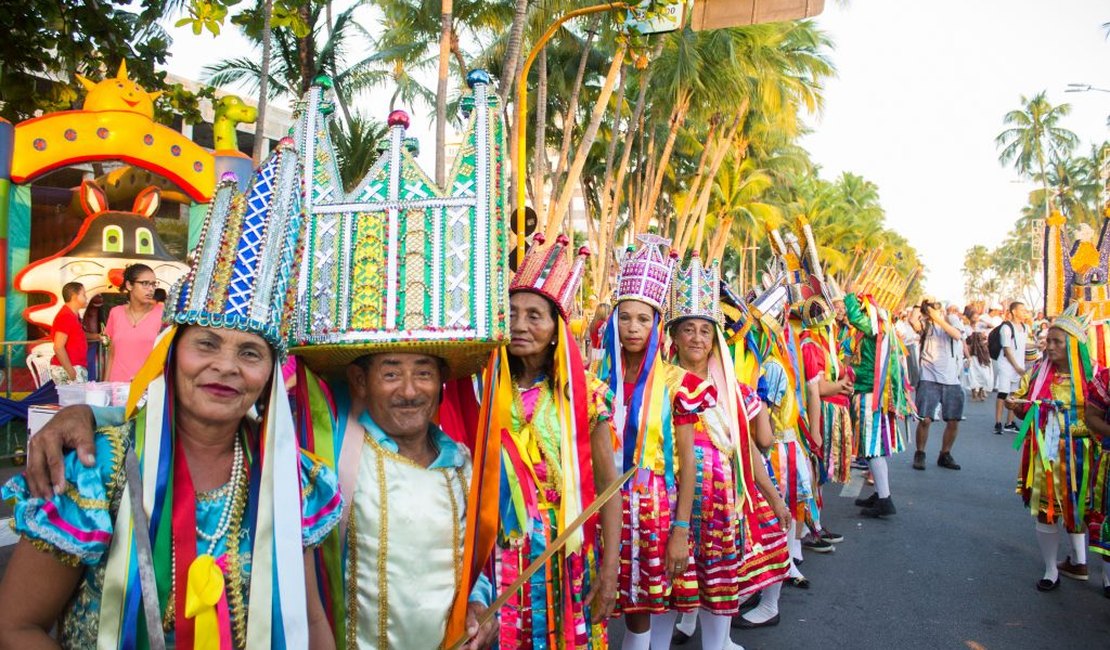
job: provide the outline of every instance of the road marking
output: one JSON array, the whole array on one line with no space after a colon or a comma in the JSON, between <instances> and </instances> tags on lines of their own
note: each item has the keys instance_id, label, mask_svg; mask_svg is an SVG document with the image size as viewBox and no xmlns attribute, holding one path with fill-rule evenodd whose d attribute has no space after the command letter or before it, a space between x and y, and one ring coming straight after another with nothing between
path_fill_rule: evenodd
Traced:
<instances>
[{"instance_id":1,"label":"road marking","mask_svg":"<svg viewBox=\"0 0 1110 650\"><path fill-rule=\"evenodd\" d=\"M839 496L843 498L857 498L862 490L864 481L864 476L862 472L853 472L850 481L844 485L840 492Z\"/></svg>"},{"instance_id":2,"label":"road marking","mask_svg":"<svg viewBox=\"0 0 1110 650\"><path fill-rule=\"evenodd\" d=\"M11 517L0 519L0 547L4 547L14 545L19 540L19 536L12 530L10 525Z\"/></svg>"}]
</instances>

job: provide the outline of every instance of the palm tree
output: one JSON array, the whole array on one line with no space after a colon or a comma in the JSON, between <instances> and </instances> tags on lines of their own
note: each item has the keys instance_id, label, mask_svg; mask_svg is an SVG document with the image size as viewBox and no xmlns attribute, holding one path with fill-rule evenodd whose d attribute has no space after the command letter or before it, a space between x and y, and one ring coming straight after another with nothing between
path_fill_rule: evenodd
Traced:
<instances>
[{"instance_id":1,"label":"palm tree","mask_svg":"<svg viewBox=\"0 0 1110 650\"><path fill-rule=\"evenodd\" d=\"M1078 144L1078 138L1074 133L1059 125L1060 119L1070 113L1070 104L1051 105L1046 97L1046 91L1042 91L1030 98L1021 95L1021 109L1009 111L1002 120L1008 127L995 138L996 146L1002 148L998 158L1003 165L1011 164L1023 177L1040 177L1046 196L1048 192L1046 169L1049 160L1066 158ZM1045 206L1045 216L1048 217L1048 202Z\"/></svg>"}]
</instances>

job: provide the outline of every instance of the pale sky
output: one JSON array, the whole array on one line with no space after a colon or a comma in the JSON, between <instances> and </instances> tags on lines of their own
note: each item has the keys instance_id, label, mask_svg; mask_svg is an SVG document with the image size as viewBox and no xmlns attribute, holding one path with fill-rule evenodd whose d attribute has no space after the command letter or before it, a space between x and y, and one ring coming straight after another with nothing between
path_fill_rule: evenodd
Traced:
<instances>
[{"instance_id":1,"label":"pale sky","mask_svg":"<svg viewBox=\"0 0 1110 650\"><path fill-rule=\"evenodd\" d=\"M826 85L825 112L802 143L822 167L822 176L831 179L848 170L877 183L890 226L905 236L920 253L928 269L927 290L943 300L963 301L962 261L966 250L976 244L996 247L1020 215L1032 186L1019 180L1015 171L1000 165L994 139L1003 129L1002 116L1021 105L1019 98L1047 90L1050 103L1071 103L1072 111L1062 124L1079 135L1083 154L1093 144L1110 138L1105 122L1110 112L1110 92L1064 93L1068 83L1084 83L1110 90L1110 44L1101 25L1110 21L1110 1L1091 0L852 0L845 8L830 0L818 21L837 44L832 56L840 74Z\"/></svg>"},{"instance_id":2,"label":"pale sky","mask_svg":"<svg viewBox=\"0 0 1110 650\"><path fill-rule=\"evenodd\" d=\"M1046 90L1051 103L1071 103L1072 111L1063 124L1079 135L1083 153L1094 143L1109 139L1110 92L1064 93L1068 83L1084 83L1110 90L1110 44L1101 25L1110 21L1110 0L852 0L845 6L826 0L826 10L817 20L836 43L831 55L839 74L826 85L824 114L811 122L814 132L802 141L829 180L848 170L877 184L890 226L908 238L927 264L927 290L943 300L963 301L962 263L965 250L978 243L994 248L1016 221L1032 187L999 163L994 138L1003 129L1003 114L1019 107L1019 97ZM246 52L246 44L230 26L218 40L171 28L175 41L169 71L199 80L202 65ZM431 110L419 106L413 125L426 158L431 150L426 118ZM385 105L361 108L385 118Z\"/></svg>"}]
</instances>

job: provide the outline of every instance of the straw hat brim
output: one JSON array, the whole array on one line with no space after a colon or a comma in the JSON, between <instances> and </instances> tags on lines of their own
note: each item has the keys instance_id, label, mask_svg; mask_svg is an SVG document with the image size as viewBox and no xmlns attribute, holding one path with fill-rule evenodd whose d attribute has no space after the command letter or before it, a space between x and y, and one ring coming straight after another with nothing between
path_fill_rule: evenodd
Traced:
<instances>
[{"instance_id":1,"label":"straw hat brim","mask_svg":"<svg viewBox=\"0 0 1110 650\"><path fill-rule=\"evenodd\" d=\"M326 377L342 376L347 366L362 356L391 352L396 353L423 354L443 359L447 368L444 380L464 378L478 373L485 366L490 352L507 343L507 341L485 342L430 342L426 341L396 342L385 343L343 344L330 344L291 346L289 352L299 357L316 373Z\"/></svg>"}]
</instances>

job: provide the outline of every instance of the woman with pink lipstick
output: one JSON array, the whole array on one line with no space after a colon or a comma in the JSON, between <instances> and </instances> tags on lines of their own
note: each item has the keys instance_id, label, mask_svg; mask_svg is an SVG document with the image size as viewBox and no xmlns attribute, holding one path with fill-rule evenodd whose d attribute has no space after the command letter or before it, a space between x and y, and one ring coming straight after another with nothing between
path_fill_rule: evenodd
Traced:
<instances>
[{"instance_id":1,"label":"woman with pink lipstick","mask_svg":"<svg viewBox=\"0 0 1110 650\"><path fill-rule=\"evenodd\" d=\"M136 376L122 425L100 427L95 437L95 461L71 451L64 459L65 478L49 500L32 498L27 480L20 475L3 486L3 497L14 503L13 527L21 537L0 587L0 647L270 648L273 639L290 648L329 648L335 643L322 607L310 550L337 524L342 506L334 473L298 450L279 369L286 339L280 323L289 275L278 263L295 245L295 219L266 209L246 215L246 201L229 178L218 189L189 275L170 300L165 319L170 326ZM264 165L295 164L295 155L280 147ZM241 260L229 279L217 262L222 259ZM271 235L262 241L241 239L239 233L265 231ZM246 264L238 253L249 246L256 255ZM223 230L212 224L242 224Z\"/></svg>"},{"instance_id":2,"label":"woman with pink lipstick","mask_svg":"<svg viewBox=\"0 0 1110 650\"><path fill-rule=\"evenodd\" d=\"M697 611L699 604L697 579L693 562L693 548L689 534L694 495L694 428L699 412L715 403L716 394L712 384L662 360L662 310L676 259L659 251L670 241L653 235L640 235L641 249L629 251L622 261L614 299L615 309L607 324L599 377L614 391L614 421L620 442L619 457L622 472L638 468L624 491L617 611L625 617L624 650L669 649L677 612Z\"/></svg>"}]
</instances>

